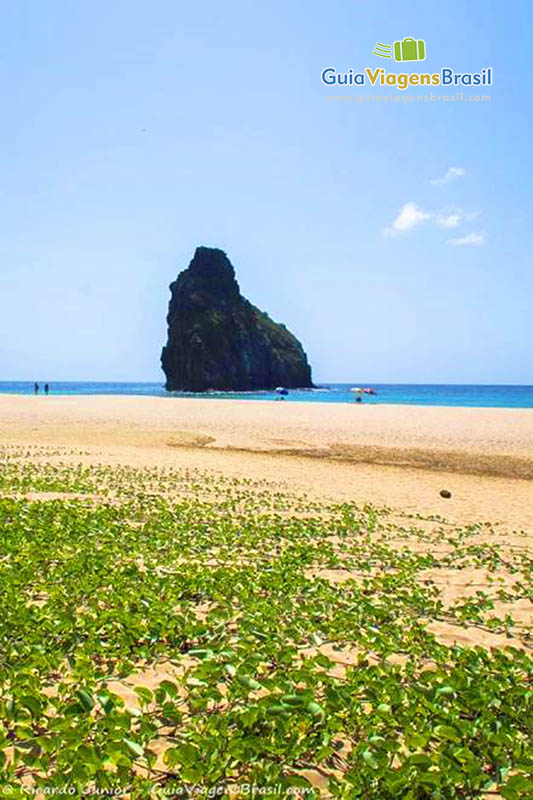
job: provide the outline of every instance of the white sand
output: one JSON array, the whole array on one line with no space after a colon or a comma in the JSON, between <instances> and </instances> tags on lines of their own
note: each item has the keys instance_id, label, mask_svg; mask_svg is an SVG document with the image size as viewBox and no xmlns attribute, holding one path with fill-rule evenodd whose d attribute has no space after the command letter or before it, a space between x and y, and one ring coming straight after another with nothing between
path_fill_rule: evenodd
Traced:
<instances>
[{"instance_id":1,"label":"white sand","mask_svg":"<svg viewBox=\"0 0 533 800\"><path fill-rule=\"evenodd\" d=\"M0 443L84 447L86 460L113 463L201 467L228 474L270 480L292 490L306 491L317 497L391 506L405 512L436 513L458 522L491 520L511 529L533 529L533 410L454 408L201 399L107 396L0 396ZM441 499L439 492L444 487L453 492L450 500Z\"/></svg>"}]
</instances>

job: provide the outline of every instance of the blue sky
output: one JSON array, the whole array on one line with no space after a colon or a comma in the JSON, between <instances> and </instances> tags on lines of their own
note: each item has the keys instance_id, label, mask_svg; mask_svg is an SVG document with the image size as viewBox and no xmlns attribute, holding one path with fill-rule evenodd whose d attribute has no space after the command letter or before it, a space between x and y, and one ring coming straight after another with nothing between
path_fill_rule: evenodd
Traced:
<instances>
[{"instance_id":1,"label":"blue sky","mask_svg":"<svg viewBox=\"0 0 533 800\"><path fill-rule=\"evenodd\" d=\"M23 0L3 6L0 84L4 110L1 132L0 380L162 380L158 359L165 339L169 283L186 267L197 244L224 248L235 265L243 294L301 337L318 381L532 383L533 296L530 133L532 8L530 2L394 2L237 2L78 2ZM319 78L324 67L405 71L404 66L371 55L376 41L389 43L407 36L426 39L427 60L406 70L435 72L445 65L466 73L493 66L494 82L488 103L402 103L333 101ZM343 95L398 93L366 87L333 90ZM450 94L440 86L433 94Z\"/></svg>"}]
</instances>

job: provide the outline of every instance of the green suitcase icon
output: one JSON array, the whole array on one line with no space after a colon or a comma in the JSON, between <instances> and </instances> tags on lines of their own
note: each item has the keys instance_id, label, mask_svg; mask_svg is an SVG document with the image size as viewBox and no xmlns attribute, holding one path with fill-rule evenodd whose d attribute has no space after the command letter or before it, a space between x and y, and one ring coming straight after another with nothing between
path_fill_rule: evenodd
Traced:
<instances>
[{"instance_id":1,"label":"green suitcase icon","mask_svg":"<svg viewBox=\"0 0 533 800\"><path fill-rule=\"evenodd\" d=\"M400 41L396 41L394 44L394 57L395 61L420 61L425 60L425 40L415 40L412 38L408 37Z\"/></svg>"}]
</instances>

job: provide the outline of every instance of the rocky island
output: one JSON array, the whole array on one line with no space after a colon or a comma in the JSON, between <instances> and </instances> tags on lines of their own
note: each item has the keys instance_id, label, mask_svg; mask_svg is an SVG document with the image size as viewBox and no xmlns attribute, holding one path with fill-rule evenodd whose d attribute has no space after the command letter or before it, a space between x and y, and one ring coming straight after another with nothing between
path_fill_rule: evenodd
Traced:
<instances>
[{"instance_id":1,"label":"rocky island","mask_svg":"<svg viewBox=\"0 0 533 800\"><path fill-rule=\"evenodd\" d=\"M284 325L276 323L241 295L233 266L223 250L198 246L190 264L170 286L171 297L167 319L168 327L168 341L162 352L161 362L166 378L166 390L199 392L209 390L248 391L273 389L278 386L290 388L312 388L311 369L301 343Z\"/></svg>"}]
</instances>

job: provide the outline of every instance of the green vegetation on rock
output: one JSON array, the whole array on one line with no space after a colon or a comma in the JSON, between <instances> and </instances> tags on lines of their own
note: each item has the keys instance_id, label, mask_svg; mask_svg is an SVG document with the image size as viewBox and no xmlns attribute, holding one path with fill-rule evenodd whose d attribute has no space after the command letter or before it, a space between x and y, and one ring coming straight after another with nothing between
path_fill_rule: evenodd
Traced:
<instances>
[{"instance_id":1,"label":"green vegetation on rock","mask_svg":"<svg viewBox=\"0 0 533 800\"><path fill-rule=\"evenodd\" d=\"M302 346L295 336L283 325L275 323L266 313L259 310L241 295L233 267L223 250L204 247L198 247L190 264L170 287L172 293L167 320L168 324L168 343L163 349L161 363L166 376L166 389L200 392L210 389L240 391L275 389L279 385L291 388L312 388L311 370Z\"/></svg>"}]
</instances>

